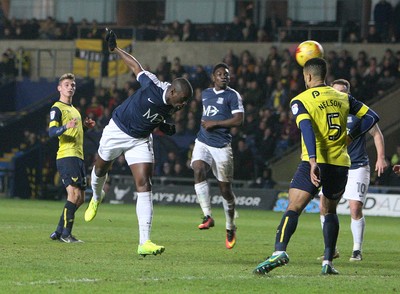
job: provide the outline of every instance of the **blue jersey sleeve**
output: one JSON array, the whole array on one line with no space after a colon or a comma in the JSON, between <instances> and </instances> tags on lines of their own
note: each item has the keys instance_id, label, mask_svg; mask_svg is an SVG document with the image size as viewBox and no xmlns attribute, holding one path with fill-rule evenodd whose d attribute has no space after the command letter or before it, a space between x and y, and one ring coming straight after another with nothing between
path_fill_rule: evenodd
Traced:
<instances>
[{"instance_id":1,"label":"blue jersey sleeve","mask_svg":"<svg viewBox=\"0 0 400 294\"><path fill-rule=\"evenodd\" d=\"M361 102L357 100L349 94L350 114L354 115L361 119L361 122L357 126L350 130L349 137L353 140L365 133L369 131L379 120L379 116L371 109Z\"/></svg>"},{"instance_id":2,"label":"blue jersey sleeve","mask_svg":"<svg viewBox=\"0 0 400 294\"><path fill-rule=\"evenodd\" d=\"M235 90L231 88L229 89L232 90L231 100L230 104L231 112L232 114L240 112L244 112L244 109L242 99L239 93Z\"/></svg>"},{"instance_id":3,"label":"blue jersey sleeve","mask_svg":"<svg viewBox=\"0 0 400 294\"><path fill-rule=\"evenodd\" d=\"M315 134L313 130L311 121L306 119L305 119L300 122L300 129L302 133L305 146L306 146L309 158L316 158L316 143Z\"/></svg>"},{"instance_id":4,"label":"blue jersey sleeve","mask_svg":"<svg viewBox=\"0 0 400 294\"><path fill-rule=\"evenodd\" d=\"M59 108L57 107L52 107L50 111L50 118L49 133L49 137L52 137L59 136L65 132L67 128L66 127L65 125L62 125L62 114Z\"/></svg>"},{"instance_id":5,"label":"blue jersey sleeve","mask_svg":"<svg viewBox=\"0 0 400 294\"><path fill-rule=\"evenodd\" d=\"M312 125L308 112L304 106L303 103L298 100L294 100L291 104L291 109L294 116L303 136L303 140L307 150L309 158L316 158L316 140L314 131Z\"/></svg>"}]
</instances>

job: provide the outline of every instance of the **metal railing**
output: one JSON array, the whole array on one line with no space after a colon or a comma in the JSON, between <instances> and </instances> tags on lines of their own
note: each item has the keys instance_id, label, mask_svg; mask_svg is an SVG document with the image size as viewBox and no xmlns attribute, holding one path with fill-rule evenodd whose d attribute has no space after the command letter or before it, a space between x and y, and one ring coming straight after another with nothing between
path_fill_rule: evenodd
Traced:
<instances>
[{"instance_id":1,"label":"metal railing","mask_svg":"<svg viewBox=\"0 0 400 294\"><path fill-rule=\"evenodd\" d=\"M30 59L30 71L29 78L33 80L43 79L41 78L50 79L54 79L61 73L74 71L74 60L76 52L76 49L52 49L30 48L24 48L23 50L29 53ZM81 78L93 78L101 85L103 77L101 75L101 70L97 77L89 74L91 66L90 64L91 60L86 60L85 73ZM16 69L17 67L17 77L20 81L24 77L23 68L23 61L22 58L17 60ZM121 77L116 70L117 74L111 78L117 82ZM21 56L21 51L19 51L17 55ZM116 69L119 65L115 64Z\"/></svg>"},{"instance_id":2,"label":"metal railing","mask_svg":"<svg viewBox=\"0 0 400 294\"><path fill-rule=\"evenodd\" d=\"M343 28L339 27L331 27L309 26L306 27L302 26L300 27L291 27L293 28L279 27L278 30L278 41L281 42L286 40L282 40L282 32L293 32L295 36L294 39L290 40L291 42L298 41L310 40L325 41L329 42L330 41L336 40L336 42L341 43L343 42ZM332 32L335 34L326 34L326 32Z\"/></svg>"}]
</instances>

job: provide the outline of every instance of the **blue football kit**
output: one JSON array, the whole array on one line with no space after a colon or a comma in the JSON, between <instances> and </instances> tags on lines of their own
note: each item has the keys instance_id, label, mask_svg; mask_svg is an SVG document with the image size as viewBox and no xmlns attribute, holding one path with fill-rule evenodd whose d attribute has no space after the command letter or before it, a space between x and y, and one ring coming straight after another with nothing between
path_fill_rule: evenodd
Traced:
<instances>
[{"instance_id":1,"label":"blue football kit","mask_svg":"<svg viewBox=\"0 0 400 294\"><path fill-rule=\"evenodd\" d=\"M366 132L351 142L347 149L351 160L351 164L350 169L356 169L360 167L365 166L369 164L369 160L366 148L366 140L365 136ZM361 120L355 116L354 115L350 115L348 116L347 125L347 129L350 130L352 129L359 124Z\"/></svg>"},{"instance_id":2,"label":"blue football kit","mask_svg":"<svg viewBox=\"0 0 400 294\"><path fill-rule=\"evenodd\" d=\"M134 94L129 97L120 105L113 112L112 118L117 126L125 133L135 138L147 138L159 124L171 117L175 110L173 106L166 103L166 91L170 83L164 82L160 82L154 74L146 71L143 71L138 74L137 79L141 86Z\"/></svg>"},{"instance_id":3,"label":"blue football kit","mask_svg":"<svg viewBox=\"0 0 400 294\"><path fill-rule=\"evenodd\" d=\"M206 121L209 120L216 120L220 121L230 119L234 113L244 112L241 96L237 91L229 87L224 90L217 91L213 88L205 89L202 93L202 99L203 109L202 120ZM220 148L224 147L231 143L230 128L217 127L211 132L206 130L201 126L197 136L197 139L201 142L213 147Z\"/></svg>"}]
</instances>

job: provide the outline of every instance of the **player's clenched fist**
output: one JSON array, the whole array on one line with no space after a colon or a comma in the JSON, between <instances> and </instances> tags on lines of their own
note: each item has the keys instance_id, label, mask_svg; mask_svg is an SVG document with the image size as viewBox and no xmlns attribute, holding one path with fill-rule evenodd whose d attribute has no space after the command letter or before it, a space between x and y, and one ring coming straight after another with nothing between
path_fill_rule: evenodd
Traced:
<instances>
[{"instance_id":1,"label":"player's clenched fist","mask_svg":"<svg viewBox=\"0 0 400 294\"><path fill-rule=\"evenodd\" d=\"M108 45L110 51L113 51L117 46L117 44L116 39L117 39L116 35L113 31L106 28L106 32L105 40L107 41Z\"/></svg>"},{"instance_id":2,"label":"player's clenched fist","mask_svg":"<svg viewBox=\"0 0 400 294\"><path fill-rule=\"evenodd\" d=\"M159 130L167 135L171 136L175 134L176 133L176 129L174 124L171 124L163 122L159 125Z\"/></svg>"}]
</instances>

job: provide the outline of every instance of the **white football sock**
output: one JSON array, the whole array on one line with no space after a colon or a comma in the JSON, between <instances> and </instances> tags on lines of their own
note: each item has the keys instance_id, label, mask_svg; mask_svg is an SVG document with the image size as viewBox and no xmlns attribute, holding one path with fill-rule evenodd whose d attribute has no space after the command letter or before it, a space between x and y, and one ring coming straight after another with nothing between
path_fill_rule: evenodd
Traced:
<instances>
[{"instance_id":1,"label":"white football sock","mask_svg":"<svg viewBox=\"0 0 400 294\"><path fill-rule=\"evenodd\" d=\"M230 201L228 202L227 200L223 199L223 205L226 218L226 228L227 230L231 230L235 228L235 220L234 222L235 214L235 200Z\"/></svg>"},{"instance_id":2,"label":"white football sock","mask_svg":"<svg viewBox=\"0 0 400 294\"><path fill-rule=\"evenodd\" d=\"M105 182L106 182L108 175L108 174L102 177L97 177L95 173L95 168L93 167L91 174L91 185L93 194L92 199L99 201L101 198L101 194L103 190Z\"/></svg>"},{"instance_id":3,"label":"white football sock","mask_svg":"<svg viewBox=\"0 0 400 294\"><path fill-rule=\"evenodd\" d=\"M353 251L358 250L362 251L362 246L364 235L365 228L366 224L364 216L359 220L351 219L351 229L353 236L353 243L354 241L353 247Z\"/></svg>"},{"instance_id":4,"label":"white football sock","mask_svg":"<svg viewBox=\"0 0 400 294\"><path fill-rule=\"evenodd\" d=\"M201 208L205 217L207 215L211 216L212 213L211 208L210 198L209 191L209 186L207 181L204 181L194 185L195 191Z\"/></svg>"},{"instance_id":5,"label":"white football sock","mask_svg":"<svg viewBox=\"0 0 400 294\"><path fill-rule=\"evenodd\" d=\"M152 223L153 211L152 192L151 191L147 192L136 192L137 196L136 211L139 227L139 243L140 245L144 244L147 240L150 240L150 236Z\"/></svg>"},{"instance_id":6,"label":"white football sock","mask_svg":"<svg viewBox=\"0 0 400 294\"><path fill-rule=\"evenodd\" d=\"M325 220L325 216L324 215L320 215L320 219L322 230L324 225Z\"/></svg>"}]
</instances>

